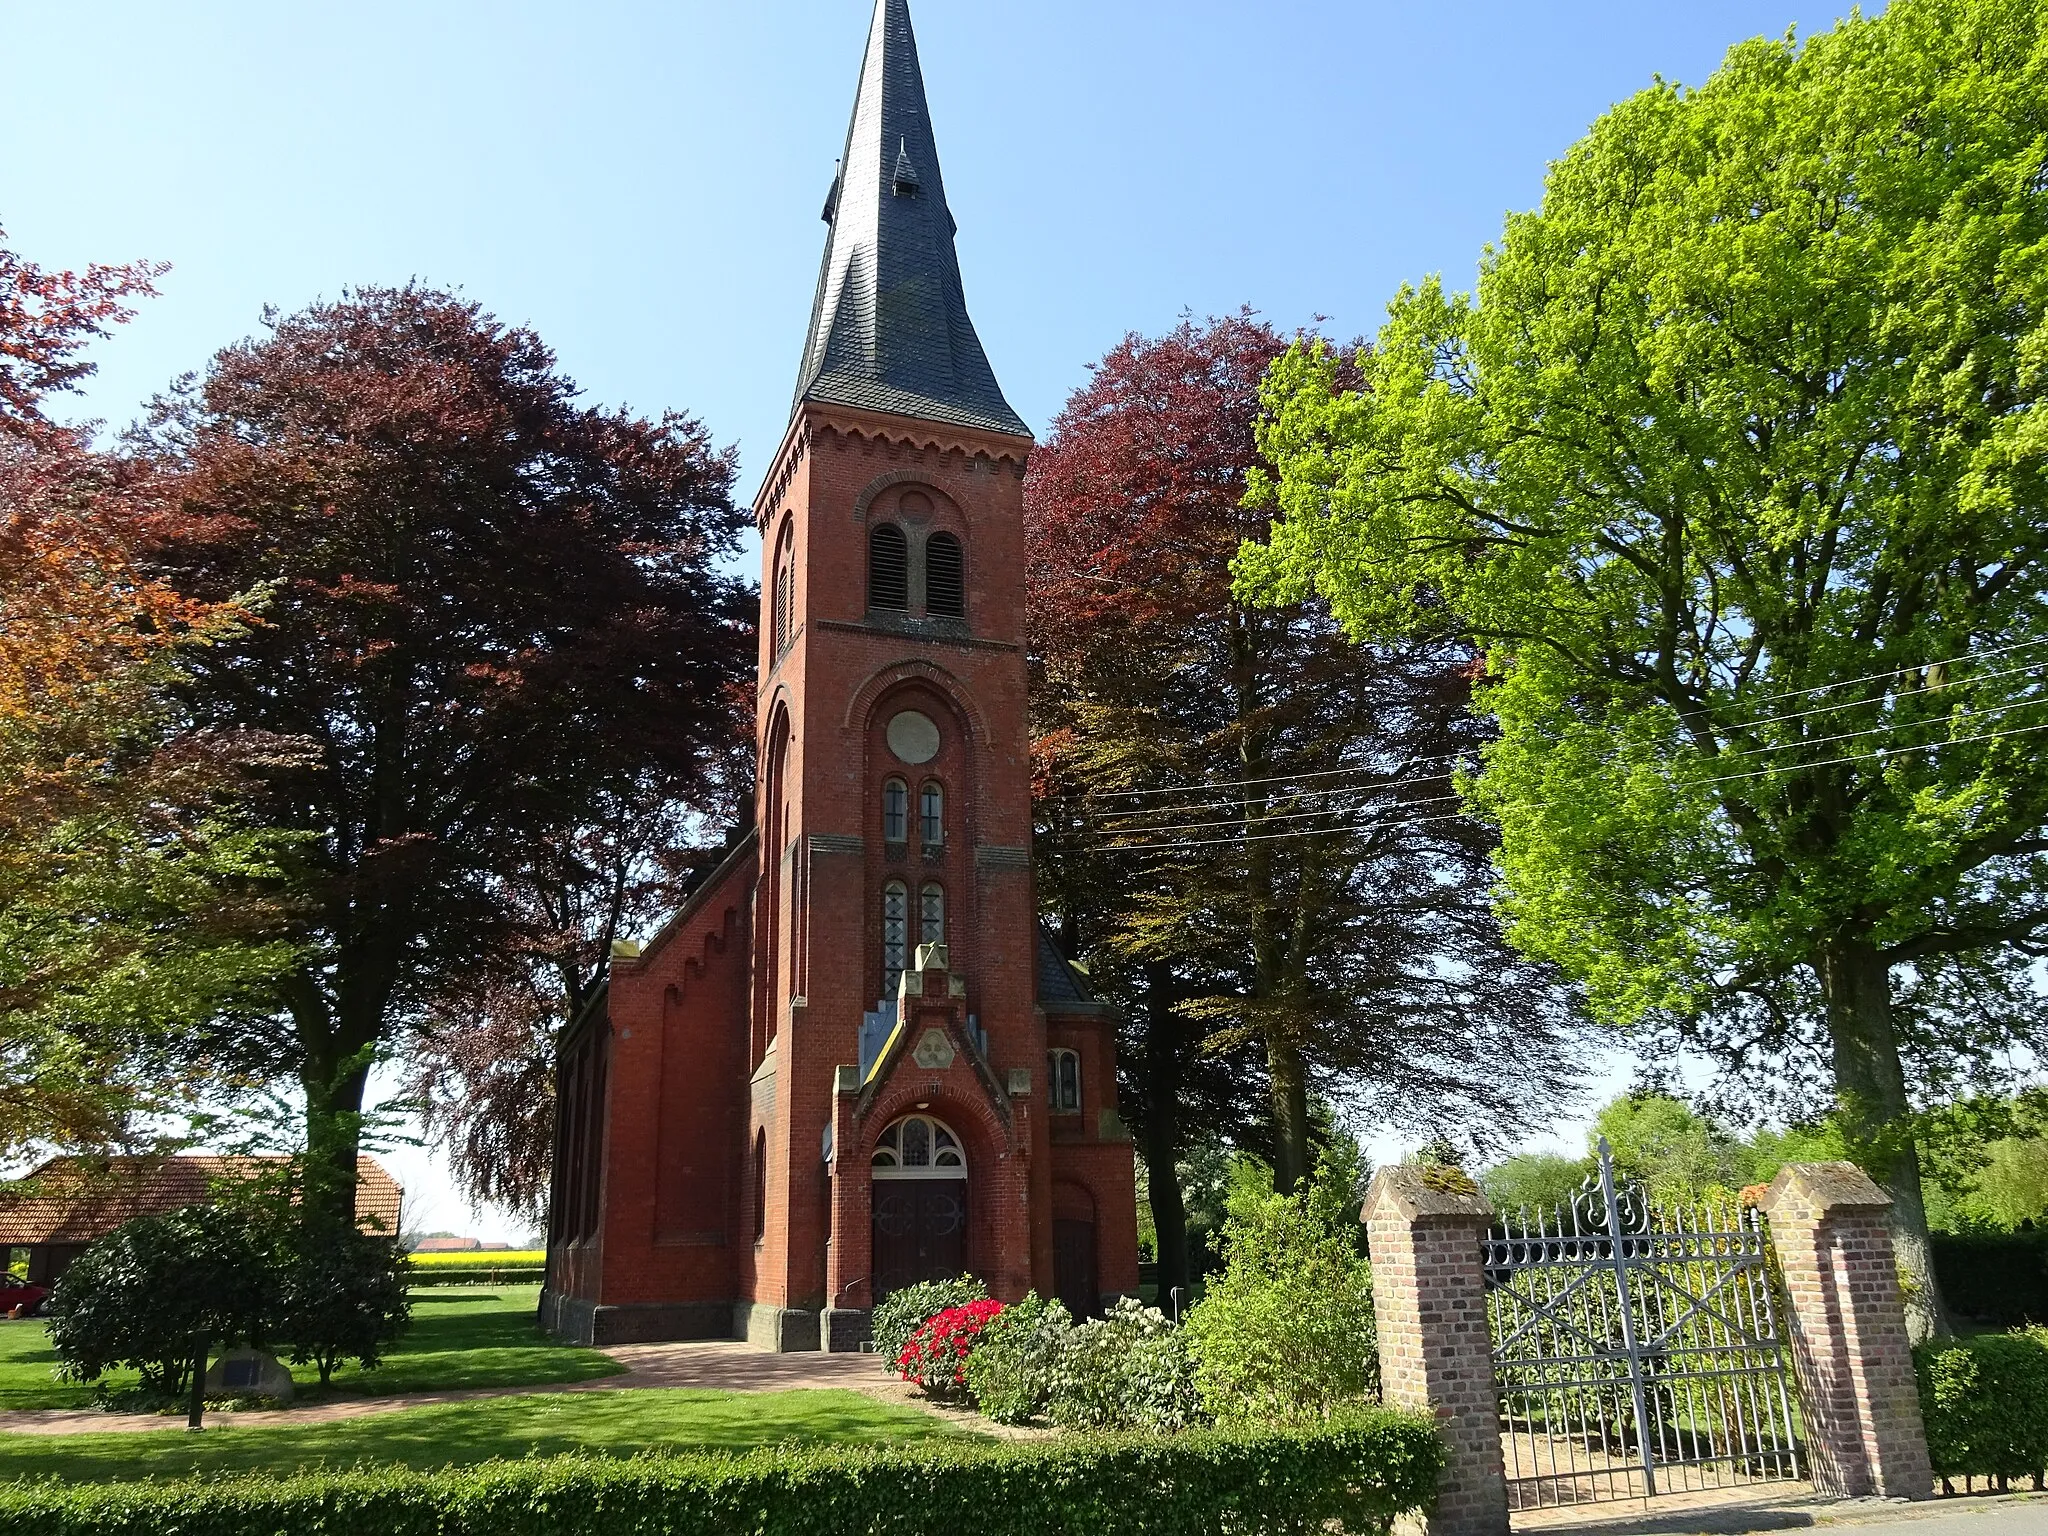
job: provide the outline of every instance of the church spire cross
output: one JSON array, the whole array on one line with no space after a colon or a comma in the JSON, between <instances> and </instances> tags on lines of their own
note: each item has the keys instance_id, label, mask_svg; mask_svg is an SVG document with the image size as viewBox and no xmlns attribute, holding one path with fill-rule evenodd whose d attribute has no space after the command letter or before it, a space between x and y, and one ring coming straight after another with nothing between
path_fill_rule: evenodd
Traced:
<instances>
[{"instance_id":1,"label":"church spire cross","mask_svg":"<svg viewBox=\"0 0 2048 1536\"><path fill-rule=\"evenodd\" d=\"M797 400L839 404L1026 437L1030 430L1004 398L967 311L954 242L956 226L949 212L906 0L877 0L844 153L824 212L830 226L797 391Z\"/></svg>"}]
</instances>

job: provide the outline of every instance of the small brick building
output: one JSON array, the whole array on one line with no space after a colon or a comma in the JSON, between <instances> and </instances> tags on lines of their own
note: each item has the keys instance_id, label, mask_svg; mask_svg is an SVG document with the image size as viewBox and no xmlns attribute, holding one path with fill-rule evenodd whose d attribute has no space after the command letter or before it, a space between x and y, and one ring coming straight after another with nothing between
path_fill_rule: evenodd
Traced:
<instances>
[{"instance_id":1,"label":"small brick building","mask_svg":"<svg viewBox=\"0 0 2048 1536\"><path fill-rule=\"evenodd\" d=\"M1002 395L969 316L905 0L878 0L843 159L823 210L829 234L789 428L755 502L764 555L754 827L643 950L614 957L608 989L563 1033L558 1066L558 1125L544 1320L559 1333L591 1342L737 1335L777 1349L856 1348L875 1299L903 1283L972 1271L1009 1300L1033 1288L1085 1313L1138 1284L1132 1145L1116 1114L1113 1021L1037 922L1033 889L1023 614L1022 482L1032 436Z\"/></svg>"}]
</instances>

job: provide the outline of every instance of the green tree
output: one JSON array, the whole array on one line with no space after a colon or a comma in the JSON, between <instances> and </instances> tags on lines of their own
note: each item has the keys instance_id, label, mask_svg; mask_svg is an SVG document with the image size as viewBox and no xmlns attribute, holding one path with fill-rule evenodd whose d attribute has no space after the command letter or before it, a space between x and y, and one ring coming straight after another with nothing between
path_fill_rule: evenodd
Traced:
<instances>
[{"instance_id":1,"label":"green tree","mask_svg":"<svg viewBox=\"0 0 2048 1536\"><path fill-rule=\"evenodd\" d=\"M2033 0L1906 0L1810 39L1742 43L1698 90L1660 83L1615 107L1549 171L1541 209L1513 216L1482 263L1476 299L1404 288L1354 388L1328 349L1300 345L1269 374L1262 445L1276 472L1251 489L1279 511L1270 546L1243 552L1241 590L1286 603L1318 592L1362 641L1455 627L1487 650L1480 705L1502 732L1465 786L1470 805L1501 828L1502 905L1517 944L1580 979L1607 1020L1662 1029L1798 1088L1797 1064L1821 1063L1849 1144L1890 1193L1920 1331L1944 1327L1926 1239L1913 1112L2004 1047L2039 1035L2025 965L2048 927L2048 760L2027 733L2048 728L2037 668L2048 640L2048 520L2042 516L2048 368L2048 54Z\"/></svg>"},{"instance_id":2,"label":"green tree","mask_svg":"<svg viewBox=\"0 0 2048 1536\"><path fill-rule=\"evenodd\" d=\"M130 1220L80 1254L57 1281L48 1304L50 1340L66 1376L92 1382L117 1365L138 1370L145 1388L173 1399L189 1390L191 1424L198 1425L206 1358L214 1347L265 1343L278 1318L280 1295L273 1243L253 1213L233 1206L197 1205Z\"/></svg>"},{"instance_id":3,"label":"green tree","mask_svg":"<svg viewBox=\"0 0 2048 1536\"><path fill-rule=\"evenodd\" d=\"M321 1385L329 1385L334 1369L347 1359L368 1370L377 1366L388 1345L402 1335L411 1322L406 1259L394 1235L294 1224L283 1246L278 1335L293 1346L292 1360L316 1365Z\"/></svg>"},{"instance_id":4,"label":"green tree","mask_svg":"<svg viewBox=\"0 0 2048 1536\"><path fill-rule=\"evenodd\" d=\"M1654 1201L1668 1205L1691 1205L1719 1191L1732 1193L1750 1182L1754 1158L1750 1148L1681 1100L1662 1093L1632 1093L1616 1098L1597 1115L1590 1139L1607 1138L1618 1174L1641 1181Z\"/></svg>"},{"instance_id":5,"label":"green tree","mask_svg":"<svg viewBox=\"0 0 2048 1536\"><path fill-rule=\"evenodd\" d=\"M1581 1190L1589 1168L1586 1161L1556 1154L1536 1153L1513 1156L1479 1174L1478 1182L1495 1211L1504 1214L1526 1210L1532 1213L1549 1211L1567 1203Z\"/></svg>"}]
</instances>

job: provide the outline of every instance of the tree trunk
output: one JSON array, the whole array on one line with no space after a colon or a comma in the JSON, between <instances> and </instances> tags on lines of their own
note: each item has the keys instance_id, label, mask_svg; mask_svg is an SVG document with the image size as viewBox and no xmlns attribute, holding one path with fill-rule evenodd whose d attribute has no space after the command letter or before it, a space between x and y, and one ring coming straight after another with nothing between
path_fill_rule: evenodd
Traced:
<instances>
[{"instance_id":1,"label":"tree trunk","mask_svg":"<svg viewBox=\"0 0 2048 1536\"><path fill-rule=\"evenodd\" d=\"M1916 1342L1952 1331L1934 1271L1918 1158L1892 1010L1889 967L1875 945L1865 938L1841 938L1825 945L1818 964L1825 996L1837 1095L1843 1128L1854 1157L1893 1200L1891 1220L1910 1333Z\"/></svg>"},{"instance_id":2,"label":"tree trunk","mask_svg":"<svg viewBox=\"0 0 2048 1536\"><path fill-rule=\"evenodd\" d=\"M366 1051L344 1055L330 1047L308 1053L300 1073L306 1104L306 1167L301 1210L309 1231L340 1230L354 1223L357 1167L362 1135L362 1110L369 1068Z\"/></svg>"},{"instance_id":3,"label":"tree trunk","mask_svg":"<svg viewBox=\"0 0 2048 1536\"><path fill-rule=\"evenodd\" d=\"M188 1403L188 1421L186 1427L188 1431L200 1431L203 1427L204 1395L204 1381L207 1363L207 1348L202 1344L193 1363Z\"/></svg>"},{"instance_id":4,"label":"tree trunk","mask_svg":"<svg viewBox=\"0 0 2048 1536\"><path fill-rule=\"evenodd\" d=\"M1308 1175L1309 1118L1306 1068L1297 1043L1277 1029L1269 1028L1265 1037L1274 1117L1274 1187L1277 1194L1290 1195Z\"/></svg>"},{"instance_id":5,"label":"tree trunk","mask_svg":"<svg viewBox=\"0 0 2048 1536\"><path fill-rule=\"evenodd\" d=\"M1182 1075L1182 1030L1164 965L1153 964L1146 968L1146 1032L1145 1047L1146 1099L1144 1122L1148 1195L1156 1233L1158 1304L1167 1307L1172 1288L1189 1286L1186 1208L1178 1170L1183 1141L1179 1104Z\"/></svg>"}]
</instances>

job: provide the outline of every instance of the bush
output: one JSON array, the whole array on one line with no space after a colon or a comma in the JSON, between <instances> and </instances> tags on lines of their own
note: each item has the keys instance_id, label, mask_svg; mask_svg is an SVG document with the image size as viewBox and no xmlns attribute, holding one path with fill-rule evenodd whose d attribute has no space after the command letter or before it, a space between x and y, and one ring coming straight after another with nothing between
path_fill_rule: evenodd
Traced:
<instances>
[{"instance_id":1,"label":"bush","mask_svg":"<svg viewBox=\"0 0 2048 1536\"><path fill-rule=\"evenodd\" d=\"M1346 1219L1349 1183L1340 1170L1325 1169L1292 1196L1247 1189L1234 1194L1223 1235L1224 1272L1210 1280L1203 1300L1191 1310L1186 1323L1202 1404L1220 1421L1300 1422L1327 1417L1342 1404L1375 1397L1379 1386L1369 1263L1359 1251L1356 1219Z\"/></svg>"},{"instance_id":2,"label":"bush","mask_svg":"<svg viewBox=\"0 0 2048 1536\"><path fill-rule=\"evenodd\" d=\"M1333 1521L1352 1534L1385 1529L1393 1514L1432 1503L1442 1463L1442 1445L1429 1422L1405 1415L1373 1413L1342 1423L1295 1431L1204 1431L1176 1437L1118 1436L1015 1443L935 1442L916 1447L798 1449L729 1457L600 1459L568 1457L420 1473L396 1470L81 1486L50 1483L0 1485L0 1536L271 1536L280 1531L320 1532L325 1536L562 1536L754 1536L761 1532L800 1532L807 1536L959 1536L1050 1536L1061 1531L1111 1536L1319 1536Z\"/></svg>"},{"instance_id":3,"label":"bush","mask_svg":"<svg viewBox=\"0 0 2048 1536\"><path fill-rule=\"evenodd\" d=\"M887 1294L873 1310L870 1329L877 1352L890 1362L899 1359L911 1335L928 1320L946 1309L989 1298L985 1284L969 1274L952 1280L916 1283Z\"/></svg>"},{"instance_id":4,"label":"bush","mask_svg":"<svg viewBox=\"0 0 2048 1536\"><path fill-rule=\"evenodd\" d=\"M294 1363L314 1363L322 1386L329 1384L335 1366L351 1358L367 1369L377 1366L386 1345L403 1333L410 1321L410 1304L406 1291L406 1258L393 1238L371 1235L351 1227L314 1236L296 1233L284 1251L280 1336L292 1342Z\"/></svg>"},{"instance_id":5,"label":"bush","mask_svg":"<svg viewBox=\"0 0 2048 1536\"><path fill-rule=\"evenodd\" d=\"M85 1249L56 1282L48 1303L50 1340L67 1378L96 1381L110 1368L123 1365L141 1373L144 1391L173 1399L181 1395L213 1346L265 1343L278 1311L279 1278L269 1244L256 1222L245 1212L203 1204L131 1219Z\"/></svg>"},{"instance_id":6,"label":"bush","mask_svg":"<svg viewBox=\"0 0 2048 1536\"><path fill-rule=\"evenodd\" d=\"M1119 1299L1106 1317L1090 1320L1068 1330L1060 1340L1048 1405L1051 1418L1062 1428L1081 1430L1145 1429L1177 1432L1201 1421L1203 1416L1186 1335L1159 1312L1127 1297Z\"/></svg>"},{"instance_id":7,"label":"bush","mask_svg":"<svg viewBox=\"0 0 2048 1536\"><path fill-rule=\"evenodd\" d=\"M965 1366L965 1384L982 1413L1000 1424L1021 1424L1045 1411L1049 1403L1063 1343L1073 1324L1063 1304L1030 1294L1018 1304L1004 1308L984 1325Z\"/></svg>"},{"instance_id":8,"label":"bush","mask_svg":"<svg viewBox=\"0 0 2048 1536\"><path fill-rule=\"evenodd\" d=\"M986 1299L943 1310L916 1329L895 1362L903 1379L912 1381L932 1395L950 1395L965 1388L967 1360L986 1324L1004 1310L1003 1302Z\"/></svg>"},{"instance_id":9,"label":"bush","mask_svg":"<svg viewBox=\"0 0 2048 1536\"><path fill-rule=\"evenodd\" d=\"M1914 1349L1923 1417L1934 1472L1945 1480L1955 1476L1986 1476L2003 1482L2014 1474L2040 1478L2048 1466L2048 1329L2019 1333L1930 1341Z\"/></svg>"}]
</instances>

